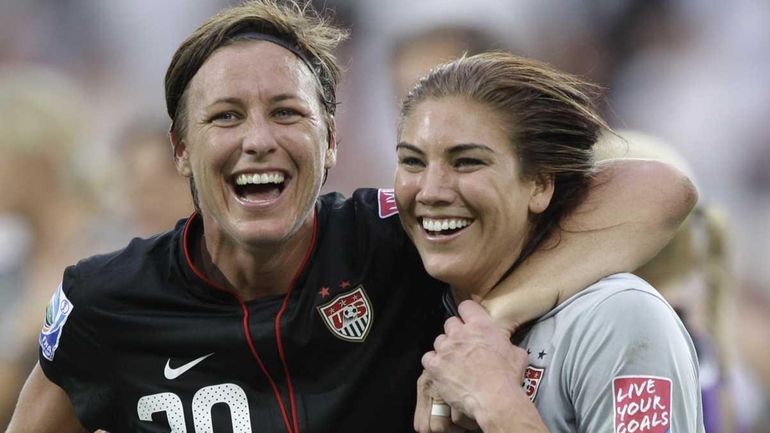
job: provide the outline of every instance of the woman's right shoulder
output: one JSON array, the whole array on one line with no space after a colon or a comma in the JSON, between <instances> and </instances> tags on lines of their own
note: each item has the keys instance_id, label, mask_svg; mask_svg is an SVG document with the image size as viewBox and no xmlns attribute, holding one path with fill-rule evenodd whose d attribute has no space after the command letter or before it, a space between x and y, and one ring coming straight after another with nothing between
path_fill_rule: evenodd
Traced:
<instances>
[{"instance_id":1,"label":"woman's right shoulder","mask_svg":"<svg viewBox=\"0 0 770 433\"><path fill-rule=\"evenodd\" d=\"M327 209L330 218L334 224L345 226L349 229L355 227L359 230L366 230L369 234L387 239L402 235L403 231L401 227L393 189L383 188L363 188L355 190L350 198L345 198L339 193L328 194L322 197L322 207Z\"/></svg>"},{"instance_id":2,"label":"woman's right shoulder","mask_svg":"<svg viewBox=\"0 0 770 433\"><path fill-rule=\"evenodd\" d=\"M629 341L640 341L656 335L666 335L666 340L676 335L686 336L686 331L675 311L662 295L643 279L627 272L608 276L596 282L561 305L564 310L561 317L571 317L576 329L584 329L589 334L607 334L613 338Z\"/></svg>"},{"instance_id":3,"label":"woman's right shoulder","mask_svg":"<svg viewBox=\"0 0 770 433\"><path fill-rule=\"evenodd\" d=\"M322 235L328 240L344 246L350 254L357 257L388 258L396 256L401 260L413 263L419 263L417 253L404 231L399 218L393 189L383 188L362 188L355 191L348 199L339 194L328 194L322 197L320 215L322 227Z\"/></svg>"},{"instance_id":4,"label":"woman's right shoulder","mask_svg":"<svg viewBox=\"0 0 770 433\"><path fill-rule=\"evenodd\" d=\"M173 245L179 241L179 234L177 229L147 238L134 238L124 247L110 252L93 255L82 259L64 270L62 284L69 297L71 291L76 297L90 296L111 291L119 291L125 286L134 284L136 278L147 272L152 272L152 268L165 267L170 266L173 259Z\"/></svg>"}]
</instances>

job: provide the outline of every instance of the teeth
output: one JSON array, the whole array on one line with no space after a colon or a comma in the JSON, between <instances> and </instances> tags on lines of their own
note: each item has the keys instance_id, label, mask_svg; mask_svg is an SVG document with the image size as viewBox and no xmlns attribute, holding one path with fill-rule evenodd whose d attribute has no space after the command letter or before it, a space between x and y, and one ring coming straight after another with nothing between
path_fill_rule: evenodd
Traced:
<instances>
[{"instance_id":1,"label":"teeth","mask_svg":"<svg viewBox=\"0 0 770 433\"><path fill-rule=\"evenodd\" d=\"M461 229L471 224L472 220L468 219L458 218L443 219L423 218L422 221L422 225L425 230L433 232L438 232L448 230Z\"/></svg>"},{"instance_id":2,"label":"teeth","mask_svg":"<svg viewBox=\"0 0 770 433\"><path fill-rule=\"evenodd\" d=\"M251 174L241 174L236 177L235 183L240 186L251 184L280 184L284 182L284 175L279 172L269 172L271 173Z\"/></svg>"}]
</instances>

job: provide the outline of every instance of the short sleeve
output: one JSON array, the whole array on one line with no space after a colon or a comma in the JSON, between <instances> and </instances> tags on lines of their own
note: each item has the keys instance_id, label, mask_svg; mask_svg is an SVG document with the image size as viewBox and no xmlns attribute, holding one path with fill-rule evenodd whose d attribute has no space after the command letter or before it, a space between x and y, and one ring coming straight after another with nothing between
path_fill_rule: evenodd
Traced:
<instances>
[{"instance_id":1,"label":"short sleeve","mask_svg":"<svg viewBox=\"0 0 770 433\"><path fill-rule=\"evenodd\" d=\"M402 264L410 266L421 271L424 269L417 250L406 234L401 224L396 206L394 190L385 188L375 189L366 188L356 190L352 197L352 202L355 208L357 237L359 241L359 250L370 252L380 251L390 255L396 254Z\"/></svg>"},{"instance_id":2,"label":"short sleeve","mask_svg":"<svg viewBox=\"0 0 770 433\"><path fill-rule=\"evenodd\" d=\"M90 429L104 428L108 426L111 398L110 382L106 373L109 367L103 364L105 357L97 337L98 324L94 321L91 312L93 305L88 296L88 290L77 277L77 267L69 267L65 272L62 282L55 291L46 309L45 318L39 337L39 360L41 367L47 378L65 390L75 409L76 414L83 425Z\"/></svg>"},{"instance_id":3,"label":"short sleeve","mask_svg":"<svg viewBox=\"0 0 770 433\"><path fill-rule=\"evenodd\" d=\"M574 405L578 432L613 432L617 433L648 432L658 433L673 432L703 432L697 360L692 342L683 325L669 305L664 300L649 292L631 289L620 291L608 297L588 312L575 324L580 330L574 330L568 358L565 362L564 384Z\"/></svg>"}]
</instances>

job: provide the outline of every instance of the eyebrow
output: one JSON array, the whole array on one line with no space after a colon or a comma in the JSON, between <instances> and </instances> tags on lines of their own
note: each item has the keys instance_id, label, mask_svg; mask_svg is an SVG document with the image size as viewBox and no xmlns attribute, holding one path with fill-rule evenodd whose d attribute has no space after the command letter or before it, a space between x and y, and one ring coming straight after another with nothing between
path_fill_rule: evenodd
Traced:
<instances>
[{"instance_id":1,"label":"eyebrow","mask_svg":"<svg viewBox=\"0 0 770 433\"><path fill-rule=\"evenodd\" d=\"M223 103L236 104L240 102L240 99L235 97L222 97L224 98L219 98L213 101L209 104L207 104L207 107L211 107L215 105Z\"/></svg>"},{"instance_id":2,"label":"eyebrow","mask_svg":"<svg viewBox=\"0 0 770 433\"><path fill-rule=\"evenodd\" d=\"M489 147L483 144L475 143L461 143L450 147L446 152L452 155L472 150L480 150L492 153L495 153L495 151ZM397 144L396 149L406 149L421 154L426 153L416 146L412 144L405 142L401 142Z\"/></svg>"},{"instance_id":3,"label":"eyebrow","mask_svg":"<svg viewBox=\"0 0 770 433\"><path fill-rule=\"evenodd\" d=\"M274 103L283 101L288 100L297 100L303 102L304 102L304 99L300 98L299 96L295 94L285 93L280 93L282 94L275 95L269 98L269 103Z\"/></svg>"},{"instance_id":4,"label":"eyebrow","mask_svg":"<svg viewBox=\"0 0 770 433\"><path fill-rule=\"evenodd\" d=\"M294 100L303 101L301 98L294 94L286 93L282 93L273 96L269 98L268 102L272 104L287 100ZM219 98L207 105L210 107L221 103L236 104L243 103L241 98L229 96L230 97L225 97Z\"/></svg>"}]
</instances>

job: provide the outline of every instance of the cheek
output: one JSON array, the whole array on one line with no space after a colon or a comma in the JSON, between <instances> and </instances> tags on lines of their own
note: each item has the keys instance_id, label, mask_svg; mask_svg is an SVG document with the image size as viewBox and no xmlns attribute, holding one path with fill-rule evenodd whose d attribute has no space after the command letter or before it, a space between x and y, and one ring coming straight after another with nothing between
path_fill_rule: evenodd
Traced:
<instances>
[{"instance_id":1,"label":"cheek","mask_svg":"<svg viewBox=\"0 0 770 433\"><path fill-rule=\"evenodd\" d=\"M315 167L322 166L324 162L325 152L327 147L325 139L321 131L314 130L310 131L282 130L276 130L275 139L279 145L287 154L290 159L294 161L296 165L304 165L311 164Z\"/></svg>"},{"instance_id":2,"label":"cheek","mask_svg":"<svg viewBox=\"0 0 770 433\"><path fill-rule=\"evenodd\" d=\"M231 155L232 146L226 146L231 141L221 135L216 137L204 137L191 143L188 148L190 163L195 175L200 175L210 171L215 170L224 165Z\"/></svg>"},{"instance_id":3,"label":"cheek","mask_svg":"<svg viewBox=\"0 0 770 433\"><path fill-rule=\"evenodd\" d=\"M394 190L395 194L396 202L398 208L403 217L408 217L408 210L414 201L417 189L416 183L414 181L413 177L397 168L395 176Z\"/></svg>"}]
</instances>

